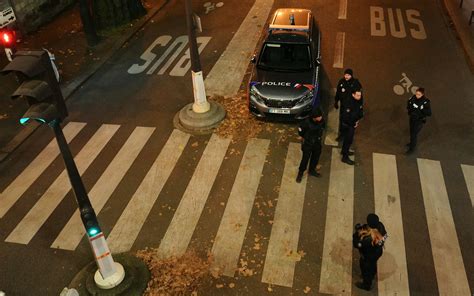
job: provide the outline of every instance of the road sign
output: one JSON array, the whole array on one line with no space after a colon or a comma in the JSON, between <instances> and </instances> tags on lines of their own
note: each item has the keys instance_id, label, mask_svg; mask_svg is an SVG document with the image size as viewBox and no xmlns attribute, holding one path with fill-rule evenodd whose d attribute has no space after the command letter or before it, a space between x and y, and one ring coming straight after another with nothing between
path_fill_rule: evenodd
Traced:
<instances>
[{"instance_id":1,"label":"road sign","mask_svg":"<svg viewBox=\"0 0 474 296\"><path fill-rule=\"evenodd\" d=\"M16 20L16 16L15 15L12 7L9 7L0 12L0 28L2 28Z\"/></svg>"}]
</instances>

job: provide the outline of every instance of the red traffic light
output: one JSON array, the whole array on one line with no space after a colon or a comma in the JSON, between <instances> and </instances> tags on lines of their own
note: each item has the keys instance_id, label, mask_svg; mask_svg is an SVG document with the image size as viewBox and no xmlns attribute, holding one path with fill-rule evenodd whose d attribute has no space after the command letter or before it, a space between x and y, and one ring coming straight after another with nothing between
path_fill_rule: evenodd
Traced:
<instances>
[{"instance_id":1,"label":"red traffic light","mask_svg":"<svg viewBox=\"0 0 474 296\"><path fill-rule=\"evenodd\" d=\"M5 47L9 47L13 45L15 41L15 36L14 31L8 30L6 30L1 32L1 40L3 44Z\"/></svg>"}]
</instances>

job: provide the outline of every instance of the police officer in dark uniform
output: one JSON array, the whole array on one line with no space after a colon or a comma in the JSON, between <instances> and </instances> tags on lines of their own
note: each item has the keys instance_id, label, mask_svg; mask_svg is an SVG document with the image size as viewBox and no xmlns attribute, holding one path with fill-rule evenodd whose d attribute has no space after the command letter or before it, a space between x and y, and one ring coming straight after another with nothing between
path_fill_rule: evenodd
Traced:
<instances>
[{"instance_id":1,"label":"police officer in dark uniform","mask_svg":"<svg viewBox=\"0 0 474 296\"><path fill-rule=\"evenodd\" d=\"M342 162L346 163L350 165L354 165L354 161L349 158L349 155L354 155L349 150L352 144L354 136L355 130L358 126L359 121L363 116L363 103L362 94L360 89L354 89L350 100L348 100L346 105L342 111L341 116L341 135L343 138L343 143L341 152L342 156Z\"/></svg>"},{"instance_id":2,"label":"police officer in dark uniform","mask_svg":"<svg viewBox=\"0 0 474 296\"><path fill-rule=\"evenodd\" d=\"M372 281L377 272L377 260L383 255L383 248L388 236L385 227L376 214L371 213L367 215L367 224L362 225L360 224L356 224L353 236L353 247L359 249L360 255L360 266L363 279L362 283L356 283L356 286L367 291L371 289Z\"/></svg>"},{"instance_id":3,"label":"police officer in dark uniform","mask_svg":"<svg viewBox=\"0 0 474 296\"><path fill-rule=\"evenodd\" d=\"M309 161L309 175L317 177L322 176L316 171L316 167L319 161L320 156L322 147L321 140L323 132L325 125L323 118L321 109L317 108L318 109L313 110L310 116L303 121L298 129L298 133L303 139L301 148L303 153L301 162L300 162L298 174L296 180L296 182L300 183L302 179L304 171L307 169Z\"/></svg>"},{"instance_id":4,"label":"police officer in dark uniform","mask_svg":"<svg viewBox=\"0 0 474 296\"><path fill-rule=\"evenodd\" d=\"M338 141L342 140L341 129L341 115L347 103L351 98L352 91L355 89L362 89L362 85L360 84L359 80L353 77L353 70L349 68L344 71L344 77L339 80L337 87L335 98L335 103L334 105L335 109L339 109L339 101L340 103L340 111L339 122L338 137L335 139Z\"/></svg>"},{"instance_id":5,"label":"police officer in dark uniform","mask_svg":"<svg viewBox=\"0 0 474 296\"><path fill-rule=\"evenodd\" d=\"M425 97L425 92L424 88L418 88L413 96L408 100L407 105L407 109L409 117L410 141L407 145L408 149L405 153L409 154L413 152L416 146L417 142L417 136L426 120L426 117L431 116L430 100Z\"/></svg>"}]
</instances>

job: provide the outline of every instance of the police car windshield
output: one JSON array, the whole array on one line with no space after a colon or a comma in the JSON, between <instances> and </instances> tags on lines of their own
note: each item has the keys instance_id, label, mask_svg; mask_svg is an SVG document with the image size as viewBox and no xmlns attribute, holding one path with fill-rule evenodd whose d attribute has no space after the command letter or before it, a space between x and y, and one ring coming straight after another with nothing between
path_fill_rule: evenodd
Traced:
<instances>
[{"instance_id":1,"label":"police car windshield","mask_svg":"<svg viewBox=\"0 0 474 296\"><path fill-rule=\"evenodd\" d=\"M265 43L259 60L258 67L266 70L287 71L305 71L311 68L310 50L309 45L305 44L274 43Z\"/></svg>"}]
</instances>

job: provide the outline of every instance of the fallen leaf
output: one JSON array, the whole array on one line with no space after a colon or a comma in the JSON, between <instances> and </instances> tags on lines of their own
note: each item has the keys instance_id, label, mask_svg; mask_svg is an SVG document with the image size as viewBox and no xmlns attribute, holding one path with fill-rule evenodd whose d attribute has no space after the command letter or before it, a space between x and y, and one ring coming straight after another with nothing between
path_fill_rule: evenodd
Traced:
<instances>
[{"instance_id":1,"label":"fallen leaf","mask_svg":"<svg viewBox=\"0 0 474 296\"><path fill-rule=\"evenodd\" d=\"M311 291L311 288L307 286L306 286L303 291L306 295L307 294Z\"/></svg>"}]
</instances>

